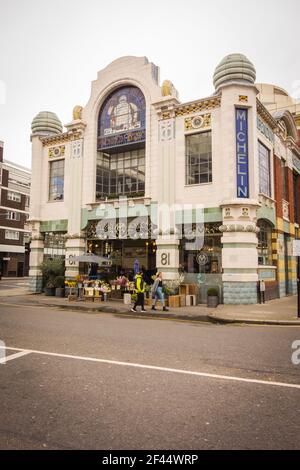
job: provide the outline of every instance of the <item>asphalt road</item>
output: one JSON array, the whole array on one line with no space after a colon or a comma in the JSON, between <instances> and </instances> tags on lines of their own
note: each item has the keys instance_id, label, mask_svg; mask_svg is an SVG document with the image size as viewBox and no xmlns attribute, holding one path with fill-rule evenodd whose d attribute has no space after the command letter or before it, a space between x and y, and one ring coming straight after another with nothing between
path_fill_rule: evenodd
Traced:
<instances>
[{"instance_id":1,"label":"asphalt road","mask_svg":"<svg viewBox=\"0 0 300 470\"><path fill-rule=\"evenodd\" d=\"M5 299L0 299L0 338L6 345L7 363L0 365L0 449L276 449L300 449L300 366L291 364L292 342L300 339L300 328L287 327L225 326L164 320L122 318L116 315L80 313L39 307L5 305Z\"/></svg>"}]
</instances>

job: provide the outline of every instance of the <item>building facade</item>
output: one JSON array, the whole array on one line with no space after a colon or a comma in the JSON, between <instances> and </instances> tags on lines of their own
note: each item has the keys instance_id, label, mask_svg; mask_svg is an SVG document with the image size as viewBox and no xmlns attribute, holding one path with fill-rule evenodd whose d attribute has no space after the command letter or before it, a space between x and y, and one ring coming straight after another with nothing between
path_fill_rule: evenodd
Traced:
<instances>
[{"instance_id":1,"label":"building facade","mask_svg":"<svg viewBox=\"0 0 300 470\"><path fill-rule=\"evenodd\" d=\"M31 175L30 170L7 160L3 159L3 142L0 142L0 272L2 276L28 276L29 272L29 232L25 226L29 216L30 188Z\"/></svg>"},{"instance_id":2,"label":"building facade","mask_svg":"<svg viewBox=\"0 0 300 470\"><path fill-rule=\"evenodd\" d=\"M181 104L175 86L167 79L160 85L159 68L143 57L124 57L116 60L99 73L92 85L90 99L85 107L74 107L72 121L63 127L56 115L49 112L40 112L32 121L32 176L30 218L32 233L30 267L31 291L41 291L41 275L38 266L45 257L60 256L65 259L66 277L75 277L81 268L74 260L74 256L89 252L112 257L114 264L125 271L131 268L136 260L147 270L161 270L167 282L183 281L199 284L200 300L205 302L208 287L218 287L223 303L256 303L258 280L265 279L268 299L296 293L296 264L291 255L291 244L299 230L295 214L299 206L295 190L299 185L300 153L294 116L287 109L283 115L271 114L258 97L259 91L255 84L256 73L253 64L242 54L233 54L224 58L214 71L215 92L209 97Z\"/></svg>"}]
</instances>

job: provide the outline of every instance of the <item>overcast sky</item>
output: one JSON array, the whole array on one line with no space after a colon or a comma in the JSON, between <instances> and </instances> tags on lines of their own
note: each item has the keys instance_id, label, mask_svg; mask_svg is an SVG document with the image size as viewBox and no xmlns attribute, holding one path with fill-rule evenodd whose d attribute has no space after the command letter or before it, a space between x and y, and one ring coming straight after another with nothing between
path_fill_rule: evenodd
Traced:
<instances>
[{"instance_id":1,"label":"overcast sky","mask_svg":"<svg viewBox=\"0 0 300 470\"><path fill-rule=\"evenodd\" d=\"M98 71L120 56L128 55L145 56L160 67L161 80L170 79L178 90L181 102L206 97L213 92L212 78L215 67L225 55L235 52L245 53L257 68L257 82L274 83L295 94L300 86L299 24L300 18L300 0L294 0L138 0L0 0L0 139L5 142L4 158L26 166L31 166L30 125L33 118L41 109L56 112L64 125L71 120L73 106L77 104L85 105L89 98L91 81L95 79Z\"/></svg>"}]
</instances>

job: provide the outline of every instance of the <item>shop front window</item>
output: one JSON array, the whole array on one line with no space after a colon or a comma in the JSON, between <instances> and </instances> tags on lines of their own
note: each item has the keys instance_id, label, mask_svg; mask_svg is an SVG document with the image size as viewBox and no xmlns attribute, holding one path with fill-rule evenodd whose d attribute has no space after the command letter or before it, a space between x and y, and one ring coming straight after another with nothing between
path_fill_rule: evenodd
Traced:
<instances>
[{"instance_id":1,"label":"shop front window","mask_svg":"<svg viewBox=\"0 0 300 470\"><path fill-rule=\"evenodd\" d=\"M269 266L272 265L272 225L264 220L260 220L257 224L260 230L258 236L258 265L265 265Z\"/></svg>"},{"instance_id":2,"label":"shop front window","mask_svg":"<svg viewBox=\"0 0 300 470\"><path fill-rule=\"evenodd\" d=\"M187 243L184 237L181 241L180 258L180 266L182 271L186 273L205 274L221 274L222 270L221 259L222 246L221 241L221 234L219 230L220 223L207 223L204 227L204 239L203 246L201 250L190 251L186 249Z\"/></svg>"}]
</instances>

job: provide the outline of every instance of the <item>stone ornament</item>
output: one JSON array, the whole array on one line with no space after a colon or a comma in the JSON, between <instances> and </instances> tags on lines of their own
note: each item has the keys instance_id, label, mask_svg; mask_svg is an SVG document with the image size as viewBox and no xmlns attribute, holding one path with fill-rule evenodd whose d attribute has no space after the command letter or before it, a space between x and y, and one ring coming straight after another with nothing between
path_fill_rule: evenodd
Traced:
<instances>
[{"instance_id":1,"label":"stone ornament","mask_svg":"<svg viewBox=\"0 0 300 470\"><path fill-rule=\"evenodd\" d=\"M80 158L82 157L83 141L82 139L80 139L72 141L71 152L72 159L73 158Z\"/></svg>"},{"instance_id":2,"label":"stone ornament","mask_svg":"<svg viewBox=\"0 0 300 470\"><path fill-rule=\"evenodd\" d=\"M221 233L228 232L242 232L255 233L259 233L259 228L255 226L257 225L251 224L246 225L238 224L232 224L228 225L221 225L219 228L219 229Z\"/></svg>"},{"instance_id":3,"label":"stone ornament","mask_svg":"<svg viewBox=\"0 0 300 470\"><path fill-rule=\"evenodd\" d=\"M63 144L62 146L58 146L54 147L48 149L48 157L51 158L60 158L65 156L65 147Z\"/></svg>"},{"instance_id":4,"label":"stone ornament","mask_svg":"<svg viewBox=\"0 0 300 470\"><path fill-rule=\"evenodd\" d=\"M207 127L211 127L211 114L206 114L204 115L200 115L188 118L186 118L184 122L186 132L187 131L194 130Z\"/></svg>"},{"instance_id":5,"label":"stone ornament","mask_svg":"<svg viewBox=\"0 0 300 470\"><path fill-rule=\"evenodd\" d=\"M73 109L73 114L72 112L73 118L73 120L78 120L82 119L82 113L83 107L79 105L76 105Z\"/></svg>"},{"instance_id":6,"label":"stone ornament","mask_svg":"<svg viewBox=\"0 0 300 470\"><path fill-rule=\"evenodd\" d=\"M170 120L162 121L159 124L160 127L159 130L160 141L169 141L174 139L175 135L175 123L173 119L168 119Z\"/></svg>"}]
</instances>

